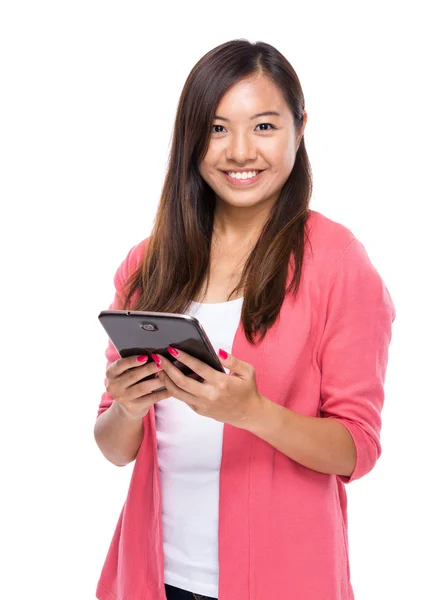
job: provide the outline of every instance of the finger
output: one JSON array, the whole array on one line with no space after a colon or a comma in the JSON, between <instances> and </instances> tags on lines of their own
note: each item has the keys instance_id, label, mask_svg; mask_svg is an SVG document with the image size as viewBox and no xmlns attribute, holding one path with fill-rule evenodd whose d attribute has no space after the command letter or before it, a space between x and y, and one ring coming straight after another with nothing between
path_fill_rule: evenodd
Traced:
<instances>
[{"instance_id":1,"label":"finger","mask_svg":"<svg viewBox=\"0 0 442 600\"><path fill-rule=\"evenodd\" d=\"M254 371L254 367L250 364L239 359L221 349L220 348L219 355L220 361L222 365L230 370L230 374L239 376L241 378L245 378L249 377Z\"/></svg>"},{"instance_id":2,"label":"finger","mask_svg":"<svg viewBox=\"0 0 442 600\"><path fill-rule=\"evenodd\" d=\"M148 363L144 362L141 369L138 367L133 367L125 371L120 375L112 380L124 388L129 388L141 382L145 379L157 373L156 365L154 361Z\"/></svg>"},{"instance_id":3,"label":"finger","mask_svg":"<svg viewBox=\"0 0 442 600\"><path fill-rule=\"evenodd\" d=\"M159 378L166 387L171 396L188 404L193 408L200 406L203 402L200 398L184 390L175 384L165 371L160 371Z\"/></svg>"},{"instance_id":4,"label":"finger","mask_svg":"<svg viewBox=\"0 0 442 600\"><path fill-rule=\"evenodd\" d=\"M119 358L108 367L106 371L106 376L111 378L115 378L125 372L146 364L148 360L148 357L142 360L138 360L144 356L142 355L135 355L129 357Z\"/></svg>"},{"instance_id":5,"label":"finger","mask_svg":"<svg viewBox=\"0 0 442 600\"><path fill-rule=\"evenodd\" d=\"M113 397L118 396L123 394L131 399L138 397L147 393L151 393L157 388L161 387L158 382L156 364L152 361L150 364L144 364L143 369L136 369L132 368L124 372L115 378L109 379L106 389Z\"/></svg>"},{"instance_id":6,"label":"finger","mask_svg":"<svg viewBox=\"0 0 442 600\"><path fill-rule=\"evenodd\" d=\"M169 346L168 349L169 353L174 356L177 360L181 362L187 366L198 375L203 378L206 382L210 383L214 383L218 377L220 373L216 370L202 361L181 350L174 349ZM173 351L178 352L176 356Z\"/></svg>"},{"instance_id":7,"label":"finger","mask_svg":"<svg viewBox=\"0 0 442 600\"><path fill-rule=\"evenodd\" d=\"M157 355L161 358L161 366L162 372L166 373L175 386L193 396L200 396L205 397L208 385L205 383L198 382L189 376L184 375L181 370L174 365L166 358L161 355Z\"/></svg>"},{"instance_id":8,"label":"finger","mask_svg":"<svg viewBox=\"0 0 442 600\"><path fill-rule=\"evenodd\" d=\"M166 389L146 394L132 399L133 404L140 404L146 401L148 401L153 404L157 403L159 401L167 398L170 396L170 392Z\"/></svg>"},{"instance_id":9,"label":"finger","mask_svg":"<svg viewBox=\"0 0 442 600\"><path fill-rule=\"evenodd\" d=\"M148 406L151 406L169 397L170 395L169 391L166 389L134 398L132 399L124 398L124 402L118 399L117 398L117 402L122 406L124 410L128 412L137 414L140 410Z\"/></svg>"},{"instance_id":10,"label":"finger","mask_svg":"<svg viewBox=\"0 0 442 600\"><path fill-rule=\"evenodd\" d=\"M115 398L121 398L123 397L129 401L132 401L143 396L153 393L162 387L157 377L153 378L149 380L136 382L131 386L123 373L119 378L113 380L105 387L108 393Z\"/></svg>"},{"instance_id":11,"label":"finger","mask_svg":"<svg viewBox=\"0 0 442 600\"><path fill-rule=\"evenodd\" d=\"M156 363L153 361L149 363L144 365L142 369L132 369L122 374L117 380L122 382L125 387L130 387L143 382L143 380L147 380L146 378L158 373ZM149 380L154 379L153 376Z\"/></svg>"}]
</instances>

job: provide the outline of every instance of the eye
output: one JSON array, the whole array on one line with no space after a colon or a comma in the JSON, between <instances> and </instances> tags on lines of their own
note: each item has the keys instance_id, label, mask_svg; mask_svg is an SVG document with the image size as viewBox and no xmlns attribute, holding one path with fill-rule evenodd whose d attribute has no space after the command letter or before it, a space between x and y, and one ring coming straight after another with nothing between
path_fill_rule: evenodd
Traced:
<instances>
[{"instance_id":1,"label":"eye","mask_svg":"<svg viewBox=\"0 0 442 600\"><path fill-rule=\"evenodd\" d=\"M261 130L262 131L269 131L272 129L275 129L277 128L272 125L273 124L267 123L263 123L265 124L261 124L257 125L257 127L261 127L265 125L270 127L271 129L269 129Z\"/></svg>"},{"instance_id":2,"label":"eye","mask_svg":"<svg viewBox=\"0 0 442 600\"><path fill-rule=\"evenodd\" d=\"M267 126L271 129L264 129L258 130L263 132L267 131L276 130L276 127L269 123L265 123L261 124L258 124L257 127L260 127ZM220 127L218 128L225 129L224 126L218 125L213 125L212 128L212 133L222 133L222 131L213 131L213 128Z\"/></svg>"}]
</instances>

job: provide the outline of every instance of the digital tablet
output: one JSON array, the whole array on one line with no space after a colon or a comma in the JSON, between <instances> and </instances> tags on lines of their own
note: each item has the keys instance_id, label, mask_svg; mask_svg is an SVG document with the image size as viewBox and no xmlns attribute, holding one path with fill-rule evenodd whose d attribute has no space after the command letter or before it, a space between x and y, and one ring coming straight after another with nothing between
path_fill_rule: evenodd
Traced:
<instances>
[{"instance_id":1,"label":"digital tablet","mask_svg":"<svg viewBox=\"0 0 442 600\"><path fill-rule=\"evenodd\" d=\"M223 373L226 373L213 347L201 324L195 317L183 314L141 311L119 310L104 310L97 316L108 336L122 358L134 355L147 355L151 361L153 352L164 356L186 375L200 382L205 380L170 354L167 349L169 345L185 352ZM139 380L144 381L157 377L156 373ZM165 390L164 386L153 391Z\"/></svg>"}]
</instances>

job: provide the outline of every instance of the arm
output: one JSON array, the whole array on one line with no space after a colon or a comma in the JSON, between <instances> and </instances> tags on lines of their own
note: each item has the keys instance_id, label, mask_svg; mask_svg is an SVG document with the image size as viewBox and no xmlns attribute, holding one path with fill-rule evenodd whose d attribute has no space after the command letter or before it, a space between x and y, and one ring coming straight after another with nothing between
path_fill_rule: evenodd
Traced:
<instances>
[{"instance_id":1,"label":"arm","mask_svg":"<svg viewBox=\"0 0 442 600\"><path fill-rule=\"evenodd\" d=\"M327 301L326 323L318 346L317 363L321 372L320 403L320 418L302 415L264 398L249 430L263 439L300 464L321 472L335 474L344 484L359 478L372 469L381 453L380 437L381 423L381 412L384 400L384 385L393 323L396 313L391 297L380 276L371 262L361 242L354 238L344 250L334 272Z\"/></svg>"},{"instance_id":2,"label":"arm","mask_svg":"<svg viewBox=\"0 0 442 600\"><path fill-rule=\"evenodd\" d=\"M356 460L356 450L352 437L344 426L336 420L302 415L276 403L262 396L262 408L251 425L247 429L292 459L306 467L324 473L350 476L355 468Z\"/></svg>"},{"instance_id":3,"label":"arm","mask_svg":"<svg viewBox=\"0 0 442 600\"><path fill-rule=\"evenodd\" d=\"M124 466L133 461L136 457L144 435L143 419L134 419L127 416L111 395L106 391L102 394L94 429L94 435L96 443L106 459L117 466ZM131 263L135 262L134 253L137 247L133 247L118 268L114 277L115 294L114 299L109 309L122 310L123 282L127 280L128 274L131 269ZM117 351L109 338L105 355L107 360L106 369L120 357ZM106 376L104 382L106 387L109 382Z\"/></svg>"},{"instance_id":4,"label":"arm","mask_svg":"<svg viewBox=\"0 0 442 600\"><path fill-rule=\"evenodd\" d=\"M97 418L94 429L94 435L96 443L103 454L110 462L117 466L124 466L133 461L136 457L143 438L143 420L131 418L125 415L118 403L115 400L112 405Z\"/></svg>"}]
</instances>

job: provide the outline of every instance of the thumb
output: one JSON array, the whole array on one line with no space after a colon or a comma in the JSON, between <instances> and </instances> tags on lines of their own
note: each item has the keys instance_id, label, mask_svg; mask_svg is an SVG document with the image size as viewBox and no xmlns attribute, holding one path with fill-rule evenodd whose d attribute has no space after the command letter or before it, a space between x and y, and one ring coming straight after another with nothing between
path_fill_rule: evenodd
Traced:
<instances>
[{"instance_id":1,"label":"thumb","mask_svg":"<svg viewBox=\"0 0 442 600\"><path fill-rule=\"evenodd\" d=\"M230 370L230 374L240 375L245 375L246 371L243 367L245 367L245 363L239 359L228 353L222 349L219 349L218 355L219 355L222 366Z\"/></svg>"}]
</instances>

